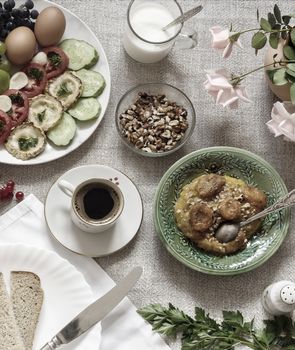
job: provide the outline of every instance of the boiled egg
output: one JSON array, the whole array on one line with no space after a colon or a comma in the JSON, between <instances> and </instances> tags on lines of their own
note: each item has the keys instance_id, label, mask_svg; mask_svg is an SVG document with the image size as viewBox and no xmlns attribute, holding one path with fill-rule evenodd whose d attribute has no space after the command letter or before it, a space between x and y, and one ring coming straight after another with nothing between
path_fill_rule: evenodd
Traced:
<instances>
[{"instance_id":1,"label":"boiled egg","mask_svg":"<svg viewBox=\"0 0 295 350\"><path fill-rule=\"evenodd\" d=\"M6 46L6 55L9 60L13 63L17 65L22 65L30 61L34 55L36 48L36 41L34 33L30 29L26 27L22 26L15 29L11 31L7 37L5 42Z\"/></svg>"},{"instance_id":2,"label":"boiled egg","mask_svg":"<svg viewBox=\"0 0 295 350\"><path fill-rule=\"evenodd\" d=\"M65 17L62 11L56 7L52 6L46 8L40 12L35 24L35 30L34 28L35 35L39 44L44 47L56 45L62 37L65 31L66 23Z\"/></svg>"}]
</instances>

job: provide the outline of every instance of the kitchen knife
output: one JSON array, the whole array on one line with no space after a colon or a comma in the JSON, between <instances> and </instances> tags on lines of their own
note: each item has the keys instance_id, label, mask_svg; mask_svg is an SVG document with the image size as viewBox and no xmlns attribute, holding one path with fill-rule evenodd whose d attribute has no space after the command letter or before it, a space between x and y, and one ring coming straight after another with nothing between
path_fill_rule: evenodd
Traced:
<instances>
[{"instance_id":1,"label":"kitchen knife","mask_svg":"<svg viewBox=\"0 0 295 350\"><path fill-rule=\"evenodd\" d=\"M45 345L39 350L54 350L63 345L69 343L81 335L105 317L128 293L136 283L142 274L142 267L135 267L123 280L101 298L91 304L79 314L71 321Z\"/></svg>"}]
</instances>

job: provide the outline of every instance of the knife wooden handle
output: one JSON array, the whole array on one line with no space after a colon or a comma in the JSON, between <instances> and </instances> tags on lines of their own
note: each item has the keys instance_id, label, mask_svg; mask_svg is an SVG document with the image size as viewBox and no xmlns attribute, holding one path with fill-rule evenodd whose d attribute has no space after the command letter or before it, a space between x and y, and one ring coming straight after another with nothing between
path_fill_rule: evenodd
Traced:
<instances>
[{"instance_id":1,"label":"knife wooden handle","mask_svg":"<svg viewBox=\"0 0 295 350\"><path fill-rule=\"evenodd\" d=\"M57 337L54 337L53 339L43 346L40 350L54 350L58 348L60 347L58 346L62 345L62 343Z\"/></svg>"}]
</instances>

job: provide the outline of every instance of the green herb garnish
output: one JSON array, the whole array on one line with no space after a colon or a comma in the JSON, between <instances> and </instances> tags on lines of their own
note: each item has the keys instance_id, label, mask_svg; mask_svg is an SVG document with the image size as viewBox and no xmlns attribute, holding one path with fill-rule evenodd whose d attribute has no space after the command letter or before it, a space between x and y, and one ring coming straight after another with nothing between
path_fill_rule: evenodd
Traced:
<instances>
[{"instance_id":1,"label":"green herb garnish","mask_svg":"<svg viewBox=\"0 0 295 350\"><path fill-rule=\"evenodd\" d=\"M37 68L31 68L29 69L28 69L27 73L29 77L34 79L39 82L40 81L42 80L43 76L43 72Z\"/></svg>"},{"instance_id":2,"label":"green herb garnish","mask_svg":"<svg viewBox=\"0 0 295 350\"><path fill-rule=\"evenodd\" d=\"M72 91L68 89L67 85L66 83L62 83L60 86L58 92L57 90L57 95L60 97L68 95L72 93Z\"/></svg>"},{"instance_id":3,"label":"green herb garnish","mask_svg":"<svg viewBox=\"0 0 295 350\"><path fill-rule=\"evenodd\" d=\"M42 123L45 117L46 110L43 110L43 111L37 114L37 117L40 123Z\"/></svg>"},{"instance_id":4,"label":"green herb garnish","mask_svg":"<svg viewBox=\"0 0 295 350\"><path fill-rule=\"evenodd\" d=\"M3 130L5 125L6 125L1 119L0 122L0 131L2 131Z\"/></svg>"},{"instance_id":5,"label":"green herb garnish","mask_svg":"<svg viewBox=\"0 0 295 350\"><path fill-rule=\"evenodd\" d=\"M171 304L166 308L157 303L143 308L137 311L141 316L153 326L153 330L163 335L175 337L181 333L182 345L182 350L233 350L240 346L255 350L295 350L295 325L290 317L284 316L275 316L273 320L265 320L263 329L258 330L254 328L254 319L250 322L245 322L242 314L238 311L223 311L223 320L220 324L210 317L203 309L196 307L194 317L189 316Z\"/></svg>"},{"instance_id":6,"label":"green herb garnish","mask_svg":"<svg viewBox=\"0 0 295 350\"><path fill-rule=\"evenodd\" d=\"M49 60L51 65L55 67L58 67L61 63L61 56L54 52L49 52L47 55L47 56Z\"/></svg>"},{"instance_id":7,"label":"green herb garnish","mask_svg":"<svg viewBox=\"0 0 295 350\"><path fill-rule=\"evenodd\" d=\"M15 104L20 105L18 106L23 106L24 104L24 100L20 93L15 93L17 94L13 94L9 95L9 99L10 98L12 103Z\"/></svg>"},{"instance_id":8,"label":"green herb garnish","mask_svg":"<svg viewBox=\"0 0 295 350\"><path fill-rule=\"evenodd\" d=\"M38 142L38 138L28 137L24 138L24 137L18 139L18 142L20 150L25 151L29 150L29 149L34 147L36 146Z\"/></svg>"}]
</instances>

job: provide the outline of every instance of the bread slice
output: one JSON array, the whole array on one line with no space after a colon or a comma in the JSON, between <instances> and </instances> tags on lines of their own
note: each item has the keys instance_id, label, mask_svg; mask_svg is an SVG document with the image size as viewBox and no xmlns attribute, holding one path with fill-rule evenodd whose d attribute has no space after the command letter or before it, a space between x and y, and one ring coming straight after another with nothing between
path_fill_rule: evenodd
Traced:
<instances>
[{"instance_id":1,"label":"bread slice","mask_svg":"<svg viewBox=\"0 0 295 350\"><path fill-rule=\"evenodd\" d=\"M14 315L12 306L6 288L2 272L0 274L0 350L26 350L20 334Z\"/></svg>"},{"instance_id":2,"label":"bread slice","mask_svg":"<svg viewBox=\"0 0 295 350\"><path fill-rule=\"evenodd\" d=\"M34 337L37 324L43 301L43 291L40 285L40 279L35 273L19 271L17 272L11 272L11 277L10 281L11 285L11 294L10 296L16 321L26 350L32 350Z\"/></svg>"}]
</instances>

